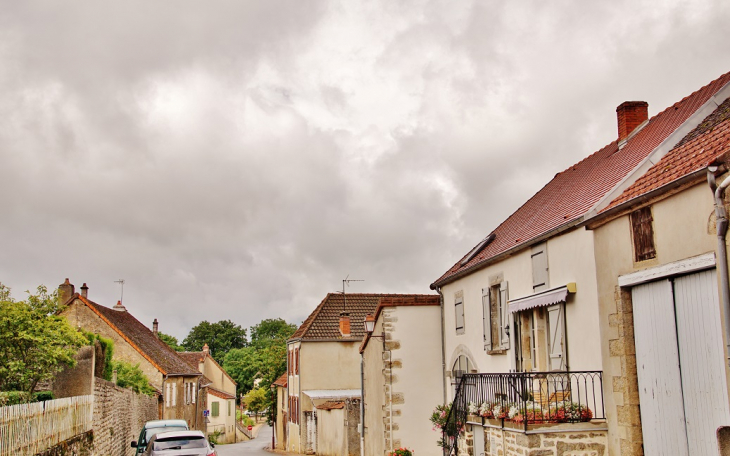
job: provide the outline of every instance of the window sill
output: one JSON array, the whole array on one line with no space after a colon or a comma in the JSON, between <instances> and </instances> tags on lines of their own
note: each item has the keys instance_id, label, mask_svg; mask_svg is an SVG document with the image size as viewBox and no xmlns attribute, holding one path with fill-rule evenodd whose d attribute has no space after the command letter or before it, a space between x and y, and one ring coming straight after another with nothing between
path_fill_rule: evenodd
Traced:
<instances>
[{"instance_id":1,"label":"window sill","mask_svg":"<svg viewBox=\"0 0 730 456\"><path fill-rule=\"evenodd\" d=\"M507 350L505 349L496 349L492 350L487 350L487 354L490 355L503 355L507 353Z\"/></svg>"}]
</instances>

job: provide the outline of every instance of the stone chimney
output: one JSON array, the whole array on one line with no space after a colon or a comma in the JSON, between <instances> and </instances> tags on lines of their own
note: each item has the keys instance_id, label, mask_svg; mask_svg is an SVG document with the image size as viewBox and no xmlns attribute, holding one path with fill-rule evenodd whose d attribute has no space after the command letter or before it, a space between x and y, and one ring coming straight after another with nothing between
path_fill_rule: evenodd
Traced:
<instances>
[{"instance_id":1,"label":"stone chimney","mask_svg":"<svg viewBox=\"0 0 730 456\"><path fill-rule=\"evenodd\" d=\"M641 124L648 119L648 103L643 101L626 101L617 107L618 135L618 141L620 142L624 140Z\"/></svg>"},{"instance_id":2,"label":"stone chimney","mask_svg":"<svg viewBox=\"0 0 730 456\"><path fill-rule=\"evenodd\" d=\"M118 311L126 311L126 308L122 305L121 301L116 302L118 303L111 309Z\"/></svg>"},{"instance_id":3,"label":"stone chimney","mask_svg":"<svg viewBox=\"0 0 730 456\"><path fill-rule=\"evenodd\" d=\"M209 347L207 343L205 344L204 345L202 351L204 355L204 356L209 354Z\"/></svg>"},{"instance_id":4,"label":"stone chimney","mask_svg":"<svg viewBox=\"0 0 730 456\"><path fill-rule=\"evenodd\" d=\"M65 305L71 298L75 292L75 288L73 284L72 285L67 277L63 284L59 285L58 290L58 301L59 305Z\"/></svg>"},{"instance_id":5,"label":"stone chimney","mask_svg":"<svg viewBox=\"0 0 730 456\"><path fill-rule=\"evenodd\" d=\"M347 338L351 336L350 325L350 320L349 313L345 312L340 312L339 329L342 336Z\"/></svg>"},{"instance_id":6,"label":"stone chimney","mask_svg":"<svg viewBox=\"0 0 730 456\"><path fill-rule=\"evenodd\" d=\"M155 318L153 322L153 330L152 330L154 335L158 337L159 337L158 332L158 320Z\"/></svg>"},{"instance_id":7,"label":"stone chimney","mask_svg":"<svg viewBox=\"0 0 730 456\"><path fill-rule=\"evenodd\" d=\"M81 292L81 296L85 298L88 298L88 287L86 283L83 283L82 287L80 287Z\"/></svg>"}]
</instances>

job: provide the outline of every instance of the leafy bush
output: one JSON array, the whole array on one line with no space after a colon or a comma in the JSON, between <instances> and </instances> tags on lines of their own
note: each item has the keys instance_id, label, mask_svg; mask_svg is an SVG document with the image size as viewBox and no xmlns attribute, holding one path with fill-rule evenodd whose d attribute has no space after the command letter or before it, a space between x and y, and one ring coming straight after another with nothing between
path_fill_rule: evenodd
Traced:
<instances>
[{"instance_id":1,"label":"leafy bush","mask_svg":"<svg viewBox=\"0 0 730 456\"><path fill-rule=\"evenodd\" d=\"M23 391L5 391L0 393L0 406L7 406L25 403L33 402L32 396L30 393Z\"/></svg>"},{"instance_id":2,"label":"leafy bush","mask_svg":"<svg viewBox=\"0 0 730 456\"><path fill-rule=\"evenodd\" d=\"M135 392L152 396L155 392L154 388L149 383L147 378L140 368L139 364L133 365L121 360L115 360L111 363L113 370L117 370L117 385L123 388L130 388Z\"/></svg>"},{"instance_id":3,"label":"leafy bush","mask_svg":"<svg viewBox=\"0 0 730 456\"><path fill-rule=\"evenodd\" d=\"M388 454L388 456L413 456L413 452L410 449L403 447L396 449Z\"/></svg>"},{"instance_id":4,"label":"leafy bush","mask_svg":"<svg viewBox=\"0 0 730 456\"><path fill-rule=\"evenodd\" d=\"M39 402L51 400L55 399L54 395L52 391L41 391L33 393L32 397L34 402Z\"/></svg>"}]
</instances>

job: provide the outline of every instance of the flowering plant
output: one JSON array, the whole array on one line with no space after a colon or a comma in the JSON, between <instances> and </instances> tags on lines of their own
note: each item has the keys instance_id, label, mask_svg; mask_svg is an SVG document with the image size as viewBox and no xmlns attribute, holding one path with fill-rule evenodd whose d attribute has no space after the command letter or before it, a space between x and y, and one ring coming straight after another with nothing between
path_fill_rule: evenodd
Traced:
<instances>
[{"instance_id":1,"label":"flowering plant","mask_svg":"<svg viewBox=\"0 0 730 456\"><path fill-rule=\"evenodd\" d=\"M551 406L547 413L544 414L544 418L548 420L560 423L569 422L587 422L591 420L593 416L592 412L588 407L572 402L559 402Z\"/></svg>"},{"instance_id":2,"label":"flowering plant","mask_svg":"<svg viewBox=\"0 0 730 456\"><path fill-rule=\"evenodd\" d=\"M433 424L433 430L439 432L443 430L446 424L446 421L450 411L452 403L447 404L449 405L437 405L431 415L430 420Z\"/></svg>"},{"instance_id":3,"label":"flowering plant","mask_svg":"<svg viewBox=\"0 0 730 456\"><path fill-rule=\"evenodd\" d=\"M445 448L449 446L462 430L463 432L464 423L457 421L454 419L450 422L446 421L448 420L453 403L449 403L448 405L437 405L431 415L430 420L433 424L433 430L444 433L443 438L439 439L437 443L440 446Z\"/></svg>"},{"instance_id":4,"label":"flowering plant","mask_svg":"<svg viewBox=\"0 0 730 456\"><path fill-rule=\"evenodd\" d=\"M413 456L413 451L407 448L403 447L396 449L388 454L388 456Z\"/></svg>"}]
</instances>

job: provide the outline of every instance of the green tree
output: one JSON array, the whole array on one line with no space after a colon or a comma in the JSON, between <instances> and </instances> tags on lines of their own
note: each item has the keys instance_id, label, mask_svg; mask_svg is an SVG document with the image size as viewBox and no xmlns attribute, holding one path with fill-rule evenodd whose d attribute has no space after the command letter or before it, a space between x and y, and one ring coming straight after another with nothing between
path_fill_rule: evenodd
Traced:
<instances>
[{"instance_id":1,"label":"green tree","mask_svg":"<svg viewBox=\"0 0 730 456\"><path fill-rule=\"evenodd\" d=\"M130 388L135 392L152 396L156 390L149 384L148 379L139 367L139 364L133 365L122 360L112 360L112 368L117 371L117 385L123 388Z\"/></svg>"},{"instance_id":2,"label":"green tree","mask_svg":"<svg viewBox=\"0 0 730 456\"><path fill-rule=\"evenodd\" d=\"M10 293L10 289L0 283L0 390L5 391L16 390L31 393L39 382L50 379L65 366L75 366L74 356L79 347L88 343L84 336L69 325L65 318L55 315L58 310L57 293L49 293L45 287L39 286L35 294L29 293L27 301L14 301Z\"/></svg>"},{"instance_id":3,"label":"green tree","mask_svg":"<svg viewBox=\"0 0 730 456\"><path fill-rule=\"evenodd\" d=\"M174 350L179 352L185 350L183 346L179 345L178 339L175 337L158 331L158 338L164 342Z\"/></svg>"},{"instance_id":4,"label":"green tree","mask_svg":"<svg viewBox=\"0 0 730 456\"><path fill-rule=\"evenodd\" d=\"M193 328L181 344L186 351L201 351L203 347L207 342L211 354L218 363L222 364L225 356L230 350L244 347L247 345L246 330L229 320L223 320L216 323L210 323L207 321L203 321Z\"/></svg>"},{"instance_id":5,"label":"green tree","mask_svg":"<svg viewBox=\"0 0 730 456\"><path fill-rule=\"evenodd\" d=\"M243 401L246 409L257 414L257 415L264 410L265 410L268 405L270 392L268 387L259 387L261 388L253 389L250 391L243 397Z\"/></svg>"},{"instance_id":6,"label":"green tree","mask_svg":"<svg viewBox=\"0 0 730 456\"><path fill-rule=\"evenodd\" d=\"M259 324L255 325L250 328L251 340L251 345L260 348L265 348L274 345L285 345L287 340L297 329L296 325L286 323L282 318L268 319L262 320Z\"/></svg>"}]
</instances>

